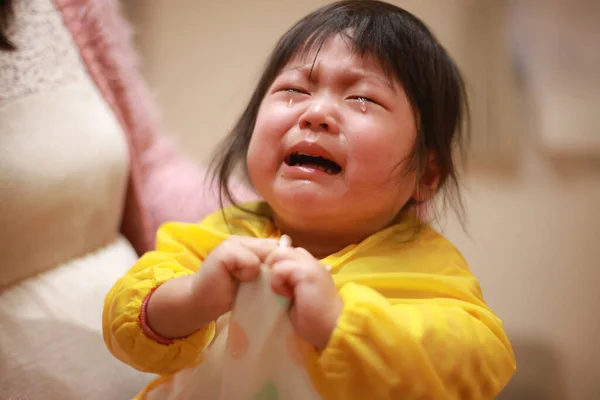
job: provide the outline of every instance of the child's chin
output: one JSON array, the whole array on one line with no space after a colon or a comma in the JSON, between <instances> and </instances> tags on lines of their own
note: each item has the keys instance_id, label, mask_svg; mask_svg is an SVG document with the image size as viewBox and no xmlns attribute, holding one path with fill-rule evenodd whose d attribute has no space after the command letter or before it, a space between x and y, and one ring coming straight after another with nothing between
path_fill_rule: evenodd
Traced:
<instances>
[{"instance_id":1,"label":"child's chin","mask_svg":"<svg viewBox=\"0 0 600 400\"><path fill-rule=\"evenodd\" d=\"M279 192L277 202L280 207L290 213L294 213L298 215L302 215L307 217L325 214L338 204L339 206L339 202L335 201L330 194L315 190L310 190L310 188L305 188L305 190L285 191Z\"/></svg>"}]
</instances>

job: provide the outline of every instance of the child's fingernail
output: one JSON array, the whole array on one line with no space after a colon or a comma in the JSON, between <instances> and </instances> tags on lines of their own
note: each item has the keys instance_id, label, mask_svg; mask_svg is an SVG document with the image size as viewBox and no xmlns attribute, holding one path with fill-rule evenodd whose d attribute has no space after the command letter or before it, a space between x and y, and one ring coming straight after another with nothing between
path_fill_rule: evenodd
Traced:
<instances>
[{"instance_id":1,"label":"child's fingernail","mask_svg":"<svg viewBox=\"0 0 600 400\"><path fill-rule=\"evenodd\" d=\"M291 245L291 238L288 236L284 234L285 235L282 235L279 241L280 248L281 247L290 247Z\"/></svg>"}]
</instances>

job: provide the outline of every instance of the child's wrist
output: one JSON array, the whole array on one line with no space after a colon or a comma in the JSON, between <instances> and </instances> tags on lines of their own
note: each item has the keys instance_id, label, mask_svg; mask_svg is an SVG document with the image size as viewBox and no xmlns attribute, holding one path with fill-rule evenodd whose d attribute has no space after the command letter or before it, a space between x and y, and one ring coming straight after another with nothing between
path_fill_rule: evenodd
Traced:
<instances>
[{"instance_id":1,"label":"child's wrist","mask_svg":"<svg viewBox=\"0 0 600 400\"><path fill-rule=\"evenodd\" d=\"M313 344L318 351L323 351L328 345L334 332L337 327L338 320L343 310L343 303L342 298L338 296L335 300L333 304L329 309L329 312L324 315L323 324L318 342Z\"/></svg>"},{"instance_id":2,"label":"child's wrist","mask_svg":"<svg viewBox=\"0 0 600 400\"><path fill-rule=\"evenodd\" d=\"M147 327L158 336L167 339L178 339L187 337L209 324L212 320L206 320L204 316L197 312L198 305L194 303L194 299L191 295L190 287L192 280L192 276L183 276L167 281L154 290L152 294L147 299L147 303L145 306L145 319Z\"/></svg>"},{"instance_id":3,"label":"child's wrist","mask_svg":"<svg viewBox=\"0 0 600 400\"><path fill-rule=\"evenodd\" d=\"M185 306L189 320L193 322L197 330L201 329L214 322L222 315L210 300L210 296L207 296L208 291L204 290L203 289L204 282L199 282L197 274L192 276L190 276L186 299L186 306Z\"/></svg>"},{"instance_id":4,"label":"child's wrist","mask_svg":"<svg viewBox=\"0 0 600 400\"><path fill-rule=\"evenodd\" d=\"M145 335L151 339L159 343L164 345L168 345L173 343L173 339L167 338L162 336L153 330L148 322L148 304L150 299L154 293L156 289L156 287L146 296L142 303L141 310L139 318L141 328Z\"/></svg>"}]
</instances>

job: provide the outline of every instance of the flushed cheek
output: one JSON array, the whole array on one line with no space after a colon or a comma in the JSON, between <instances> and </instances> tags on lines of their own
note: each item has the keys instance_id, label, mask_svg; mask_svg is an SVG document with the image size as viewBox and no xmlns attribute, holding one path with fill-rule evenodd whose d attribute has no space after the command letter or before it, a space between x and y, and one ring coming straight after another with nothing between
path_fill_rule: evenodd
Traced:
<instances>
[{"instance_id":1,"label":"flushed cheek","mask_svg":"<svg viewBox=\"0 0 600 400\"><path fill-rule=\"evenodd\" d=\"M282 160L282 155L284 143L286 135L294 125L296 120L292 114L291 110L278 104L266 103L260 109L255 126L248 154L248 167L272 172L280 167Z\"/></svg>"},{"instance_id":2,"label":"flushed cheek","mask_svg":"<svg viewBox=\"0 0 600 400\"><path fill-rule=\"evenodd\" d=\"M263 134L278 136L284 135L290 128L294 126L297 121L297 110L288 107L281 102L269 101L264 103L259 111L255 127L255 132L259 132Z\"/></svg>"},{"instance_id":3,"label":"flushed cheek","mask_svg":"<svg viewBox=\"0 0 600 400\"><path fill-rule=\"evenodd\" d=\"M254 133L247 154L247 167L250 178L255 188L260 192L264 191L266 185L268 181L272 180L275 173L275 157L276 149L271 142L265 143L265 139L261 140L260 134Z\"/></svg>"},{"instance_id":4,"label":"flushed cheek","mask_svg":"<svg viewBox=\"0 0 600 400\"><path fill-rule=\"evenodd\" d=\"M276 141L262 135L255 135L251 141L247 156L247 163L250 171L254 170L264 173L274 169L278 163L279 155L279 145Z\"/></svg>"},{"instance_id":5,"label":"flushed cheek","mask_svg":"<svg viewBox=\"0 0 600 400\"><path fill-rule=\"evenodd\" d=\"M402 151L402 145L393 140L385 140L377 141L364 140L360 141L356 141L352 144L349 156L350 163L347 168L351 168L356 172L360 172L371 175L371 179L376 179L382 176L388 176L396 167L400 163L406 158L408 152Z\"/></svg>"}]
</instances>

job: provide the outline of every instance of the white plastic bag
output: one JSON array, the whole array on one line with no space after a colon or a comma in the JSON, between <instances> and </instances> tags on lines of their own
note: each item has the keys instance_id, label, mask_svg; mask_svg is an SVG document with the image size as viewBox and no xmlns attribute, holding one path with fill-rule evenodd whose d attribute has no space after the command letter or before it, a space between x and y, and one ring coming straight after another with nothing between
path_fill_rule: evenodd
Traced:
<instances>
[{"instance_id":1,"label":"white plastic bag","mask_svg":"<svg viewBox=\"0 0 600 400\"><path fill-rule=\"evenodd\" d=\"M310 379L309 375L304 365L303 345L295 335L287 314L288 301L276 295L271 289L268 269L263 267L260 276L255 282L241 284L239 290L229 323L217 336L214 342L205 352L203 362L198 365L179 372L171 382L162 385L149 392L146 398L150 400L293 400L314 400L320 398Z\"/></svg>"}]
</instances>

